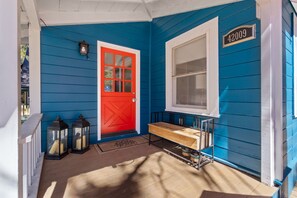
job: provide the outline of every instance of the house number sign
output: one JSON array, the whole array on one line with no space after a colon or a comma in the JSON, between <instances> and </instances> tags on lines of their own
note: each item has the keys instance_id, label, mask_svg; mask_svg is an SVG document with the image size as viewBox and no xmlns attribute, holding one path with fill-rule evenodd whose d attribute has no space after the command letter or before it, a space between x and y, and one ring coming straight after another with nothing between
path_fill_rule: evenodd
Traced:
<instances>
[{"instance_id":1,"label":"house number sign","mask_svg":"<svg viewBox=\"0 0 297 198\"><path fill-rule=\"evenodd\" d=\"M225 35L223 37L223 47L227 47L233 45L250 40L256 38L256 25L245 25L236 28L230 31Z\"/></svg>"}]
</instances>

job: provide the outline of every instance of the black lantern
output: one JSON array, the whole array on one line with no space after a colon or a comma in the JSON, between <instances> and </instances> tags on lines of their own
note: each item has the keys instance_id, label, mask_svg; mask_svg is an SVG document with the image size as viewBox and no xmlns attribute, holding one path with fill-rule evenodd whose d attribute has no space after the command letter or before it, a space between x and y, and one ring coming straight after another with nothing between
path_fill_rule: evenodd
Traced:
<instances>
[{"instance_id":1,"label":"black lantern","mask_svg":"<svg viewBox=\"0 0 297 198\"><path fill-rule=\"evenodd\" d=\"M86 152L89 148L90 132L90 124L87 120L86 121L82 115L80 115L78 120L72 125L73 131L73 136L72 148L72 152L75 153L82 153Z\"/></svg>"},{"instance_id":2,"label":"black lantern","mask_svg":"<svg viewBox=\"0 0 297 198\"><path fill-rule=\"evenodd\" d=\"M54 122L47 128L47 153L46 158L49 159L60 159L67 155L68 153L68 125L60 119L59 115Z\"/></svg>"},{"instance_id":3,"label":"black lantern","mask_svg":"<svg viewBox=\"0 0 297 198\"><path fill-rule=\"evenodd\" d=\"M88 55L89 51L89 44L84 41L80 41L82 42L79 42L79 46L80 54L83 55Z\"/></svg>"}]
</instances>

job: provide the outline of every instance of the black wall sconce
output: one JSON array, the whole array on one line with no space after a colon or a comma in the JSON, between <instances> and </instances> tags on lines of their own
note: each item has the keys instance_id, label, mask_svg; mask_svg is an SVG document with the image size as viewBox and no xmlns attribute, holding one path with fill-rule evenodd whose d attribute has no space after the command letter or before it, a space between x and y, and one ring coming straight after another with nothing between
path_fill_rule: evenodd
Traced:
<instances>
[{"instance_id":1,"label":"black wall sconce","mask_svg":"<svg viewBox=\"0 0 297 198\"><path fill-rule=\"evenodd\" d=\"M79 50L81 55L86 55L88 58L89 48L89 44L84 41L80 41L82 42L79 42Z\"/></svg>"}]
</instances>

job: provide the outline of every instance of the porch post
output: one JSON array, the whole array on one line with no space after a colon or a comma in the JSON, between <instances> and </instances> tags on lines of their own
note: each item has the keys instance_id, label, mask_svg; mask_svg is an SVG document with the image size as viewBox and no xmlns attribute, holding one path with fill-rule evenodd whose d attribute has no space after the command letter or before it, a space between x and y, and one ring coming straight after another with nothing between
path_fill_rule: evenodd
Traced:
<instances>
[{"instance_id":1,"label":"porch post","mask_svg":"<svg viewBox=\"0 0 297 198\"><path fill-rule=\"evenodd\" d=\"M41 86L40 77L41 73L40 66L40 31L41 29L39 21L39 16L38 16L36 0L22 0L29 20L29 84L30 106L30 115L37 113L41 113ZM38 136L36 143L39 145L41 145L41 137ZM39 125L36 132L38 134L40 134L41 126ZM37 151L39 155L41 153L41 146L39 146L40 149Z\"/></svg>"},{"instance_id":2,"label":"porch post","mask_svg":"<svg viewBox=\"0 0 297 198\"><path fill-rule=\"evenodd\" d=\"M1 197L22 197L22 145L18 144L18 140L21 135L20 126L20 64L19 57L20 55L19 50L20 46L19 37L19 8L20 4L19 0L0 0L0 40L1 46L0 50L1 58L0 87L0 156L0 193Z\"/></svg>"},{"instance_id":3,"label":"porch post","mask_svg":"<svg viewBox=\"0 0 297 198\"><path fill-rule=\"evenodd\" d=\"M39 16L38 16L36 0L23 0L23 2L29 21L29 65L30 69L29 76L30 76L29 83L30 83L29 87L30 97L30 114L39 113L41 112L41 101L40 96L41 92L40 85L40 31L41 29L39 21Z\"/></svg>"},{"instance_id":4,"label":"porch post","mask_svg":"<svg viewBox=\"0 0 297 198\"><path fill-rule=\"evenodd\" d=\"M41 112L41 106L40 91L41 93L40 84L40 33L40 28L34 28L30 23L29 28L29 53L30 81L30 90L29 88L30 94L30 114L39 113Z\"/></svg>"},{"instance_id":5,"label":"porch post","mask_svg":"<svg viewBox=\"0 0 297 198\"><path fill-rule=\"evenodd\" d=\"M282 181L283 177L283 151L282 108L283 107L282 102L282 0L257 0L257 15L261 20L261 181L266 184L272 186L275 179Z\"/></svg>"}]
</instances>

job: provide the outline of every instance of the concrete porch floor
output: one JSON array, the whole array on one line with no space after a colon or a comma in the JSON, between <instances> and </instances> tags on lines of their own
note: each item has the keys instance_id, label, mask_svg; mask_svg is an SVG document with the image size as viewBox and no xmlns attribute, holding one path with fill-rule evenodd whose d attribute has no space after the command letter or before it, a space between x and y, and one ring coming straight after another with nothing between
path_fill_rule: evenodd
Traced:
<instances>
[{"instance_id":1,"label":"concrete porch floor","mask_svg":"<svg viewBox=\"0 0 297 198\"><path fill-rule=\"evenodd\" d=\"M189 166L175 158L165 153L157 147L146 144L139 145L119 150L107 152L102 152L95 146L91 146L91 149L83 155L75 154L70 154L59 161L55 161L45 160L43 168L39 190L38 197L98 197L102 198L106 197L111 198L122 197L127 198L149 197L158 198L177 197L181 198L204 197L210 198L215 197L271 197L277 189L265 186L256 179L241 172L216 162L206 165L199 171Z\"/></svg>"}]
</instances>

